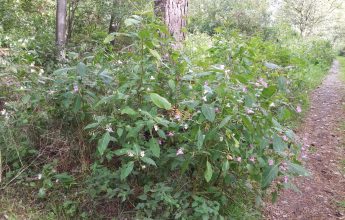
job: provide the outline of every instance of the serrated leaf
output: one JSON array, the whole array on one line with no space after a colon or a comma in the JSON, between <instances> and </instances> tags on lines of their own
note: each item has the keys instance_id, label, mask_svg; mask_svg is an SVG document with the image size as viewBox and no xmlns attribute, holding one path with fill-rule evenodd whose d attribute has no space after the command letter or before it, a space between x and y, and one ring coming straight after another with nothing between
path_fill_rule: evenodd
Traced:
<instances>
[{"instance_id":1,"label":"serrated leaf","mask_svg":"<svg viewBox=\"0 0 345 220\"><path fill-rule=\"evenodd\" d=\"M137 112L131 108L127 106L127 107L124 108L121 112L121 114L126 114L132 116L138 115L137 114Z\"/></svg>"},{"instance_id":2,"label":"serrated leaf","mask_svg":"<svg viewBox=\"0 0 345 220\"><path fill-rule=\"evenodd\" d=\"M205 134L204 136L202 132L199 128L199 130L197 134L197 145L198 149L201 149L203 145L205 138Z\"/></svg>"},{"instance_id":3,"label":"serrated leaf","mask_svg":"<svg viewBox=\"0 0 345 220\"><path fill-rule=\"evenodd\" d=\"M174 91L176 90L176 86L174 81L170 79L168 82L168 84L171 90Z\"/></svg>"},{"instance_id":4,"label":"serrated leaf","mask_svg":"<svg viewBox=\"0 0 345 220\"><path fill-rule=\"evenodd\" d=\"M150 158L146 157L144 157L140 158L140 159L147 164L155 166L157 166L155 162L155 161Z\"/></svg>"},{"instance_id":5,"label":"serrated leaf","mask_svg":"<svg viewBox=\"0 0 345 220\"><path fill-rule=\"evenodd\" d=\"M152 138L149 143L150 149L153 155L154 156L158 158L160 157L160 147L156 139Z\"/></svg>"},{"instance_id":6,"label":"serrated leaf","mask_svg":"<svg viewBox=\"0 0 345 220\"><path fill-rule=\"evenodd\" d=\"M161 57L157 51L152 49L149 49L150 53L158 60L161 60Z\"/></svg>"},{"instance_id":7,"label":"serrated leaf","mask_svg":"<svg viewBox=\"0 0 345 220\"><path fill-rule=\"evenodd\" d=\"M288 168L289 172L302 176L310 176L309 172L306 169L300 165L294 163L288 162Z\"/></svg>"},{"instance_id":8,"label":"serrated leaf","mask_svg":"<svg viewBox=\"0 0 345 220\"><path fill-rule=\"evenodd\" d=\"M134 153L130 150L126 149L119 149L115 151L114 150L114 154L118 156L120 156L128 154L130 152Z\"/></svg>"},{"instance_id":9,"label":"serrated leaf","mask_svg":"<svg viewBox=\"0 0 345 220\"><path fill-rule=\"evenodd\" d=\"M271 166L267 168L266 169L263 174L263 177L261 185L262 185L262 188L267 188L278 175L279 167L278 169L278 164L277 164L273 166Z\"/></svg>"},{"instance_id":10,"label":"serrated leaf","mask_svg":"<svg viewBox=\"0 0 345 220\"><path fill-rule=\"evenodd\" d=\"M231 116L228 116L224 118L218 127L218 128L222 128L227 124L229 124L227 123L231 120Z\"/></svg>"},{"instance_id":11,"label":"serrated leaf","mask_svg":"<svg viewBox=\"0 0 345 220\"><path fill-rule=\"evenodd\" d=\"M107 148L110 141L110 133L108 132L106 132L99 141L98 144L98 148L97 146L98 151L100 154L102 156Z\"/></svg>"},{"instance_id":12,"label":"serrated leaf","mask_svg":"<svg viewBox=\"0 0 345 220\"><path fill-rule=\"evenodd\" d=\"M211 179L213 174L212 166L207 160L206 165L206 169L204 175L206 182L210 182Z\"/></svg>"},{"instance_id":13,"label":"serrated leaf","mask_svg":"<svg viewBox=\"0 0 345 220\"><path fill-rule=\"evenodd\" d=\"M87 68L85 64L81 62L77 65L76 70L79 75L85 75L87 71Z\"/></svg>"},{"instance_id":14,"label":"serrated leaf","mask_svg":"<svg viewBox=\"0 0 345 220\"><path fill-rule=\"evenodd\" d=\"M265 98L269 98L273 96L277 90L277 87L275 86L270 86L266 88L262 91L262 94Z\"/></svg>"},{"instance_id":15,"label":"serrated leaf","mask_svg":"<svg viewBox=\"0 0 345 220\"><path fill-rule=\"evenodd\" d=\"M90 129L95 128L100 125L98 124L100 123L92 123L88 125L83 129L86 130Z\"/></svg>"},{"instance_id":16,"label":"serrated leaf","mask_svg":"<svg viewBox=\"0 0 345 220\"><path fill-rule=\"evenodd\" d=\"M120 138L122 136L124 129L122 128L118 128L117 130L117 134Z\"/></svg>"},{"instance_id":17,"label":"serrated leaf","mask_svg":"<svg viewBox=\"0 0 345 220\"><path fill-rule=\"evenodd\" d=\"M129 18L125 20L125 24L128 28L128 26L137 25L141 23L141 21L136 19L130 18Z\"/></svg>"},{"instance_id":18,"label":"serrated leaf","mask_svg":"<svg viewBox=\"0 0 345 220\"><path fill-rule=\"evenodd\" d=\"M208 121L213 122L215 119L215 110L213 106L207 104L203 104L201 109L203 114Z\"/></svg>"},{"instance_id":19,"label":"serrated leaf","mask_svg":"<svg viewBox=\"0 0 345 220\"><path fill-rule=\"evenodd\" d=\"M114 40L115 39L115 35L112 33L110 34L104 39L104 43L107 44Z\"/></svg>"},{"instance_id":20,"label":"serrated leaf","mask_svg":"<svg viewBox=\"0 0 345 220\"><path fill-rule=\"evenodd\" d=\"M278 153L282 153L287 147L287 143L285 143L281 137L276 134L273 137L273 149Z\"/></svg>"},{"instance_id":21,"label":"serrated leaf","mask_svg":"<svg viewBox=\"0 0 345 220\"><path fill-rule=\"evenodd\" d=\"M123 166L122 166L120 174L120 179L123 180L131 173L134 167L134 163L135 162L131 161L129 162Z\"/></svg>"},{"instance_id":22,"label":"serrated leaf","mask_svg":"<svg viewBox=\"0 0 345 220\"><path fill-rule=\"evenodd\" d=\"M168 110L172 109L171 108L171 104L168 100L161 96L155 93L152 93L151 92L150 97L152 101L157 107L162 108Z\"/></svg>"}]
</instances>

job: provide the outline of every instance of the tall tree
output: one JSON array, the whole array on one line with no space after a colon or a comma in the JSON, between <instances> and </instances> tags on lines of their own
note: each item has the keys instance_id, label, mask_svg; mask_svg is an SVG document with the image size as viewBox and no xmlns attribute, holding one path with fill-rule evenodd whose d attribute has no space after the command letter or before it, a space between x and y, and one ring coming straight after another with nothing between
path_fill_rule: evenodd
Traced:
<instances>
[{"instance_id":1,"label":"tall tree","mask_svg":"<svg viewBox=\"0 0 345 220\"><path fill-rule=\"evenodd\" d=\"M307 36L313 33L316 28L322 24L329 22L332 17L332 13L339 7L340 0L330 0L326 1L320 0L283 0L283 10L282 17L283 15L283 20L287 20L294 27L298 30L301 36Z\"/></svg>"},{"instance_id":2,"label":"tall tree","mask_svg":"<svg viewBox=\"0 0 345 220\"><path fill-rule=\"evenodd\" d=\"M165 23L168 27L169 31L171 34L176 40L177 41L181 41L185 39L185 35L184 28L186 27L187 21L186 19L188 7L188 0L154 0L155 15L161 18Z\"/></svg>"},{"instance_id":3,"label":"tall tree","mask_svg":"<svg viewBox=\"0 0 345 220\"><path fill-rule=\"evenodd\" d=\"M57 52L57 56L58 60L64 60L65 58L66 35L66 25L67 5L67 0L57 0L56 15L56 40Z\"/></svg>"}]
</instances>

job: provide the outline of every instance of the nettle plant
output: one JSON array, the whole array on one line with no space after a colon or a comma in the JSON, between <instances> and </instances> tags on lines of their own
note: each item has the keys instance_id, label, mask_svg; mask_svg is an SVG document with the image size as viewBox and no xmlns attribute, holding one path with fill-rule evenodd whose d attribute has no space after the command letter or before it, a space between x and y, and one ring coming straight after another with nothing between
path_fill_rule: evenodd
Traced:
<instances>
[{"instance_id":1,"label":"nettle plant","mask_svg":"<svg viewBox=\"0 0 345 220\"><path fill-rule=\"evenodd\" d=\"M125 21L132 33L117 33L109 36L106 41L112 40L118 36L128 36L133 42L121 60L113 62L117 68L109 69L104 80L105 70L100 71L98 75L103 78L96 87L102 87L103 94L97 93L97 102L89 104L88 111L93 113L93 121L84 128L91 134L91 142L97 142L97 160L93 166L93 173L88 183L93 196L118 197L135 205L138 210L138 215L182 218L188 216L201 217L220 216L225 213L219 207L226 207L233 191L243 186L254 191L259 195L275 181L278 190L283 187L293 187L289 180L290 175L308 175L298 162L299 150L294 133L279 123L285 118L280 113L291 114L296 109L287 102L289 97L287 72L271 70L264 66L262 62L255 63L254 53L243 46L233 49L225 44L226 40L222 38L212 49L210 59L214 59L214 65L196 66L191 64L186 56L170 47L170 38L162 38L162 34L168 35L165 27L152 23L146 24L142 18L135 16ZM219 53L225 51L232 53L237 65L241 65L240 74L228 63L219 63ZM90 93L89 88L83 85L83 79L73 89L81 95ZM113 174L104 176L104 172ZM97 181L98 177L104 181Z\"/></svg>"},{"instance_id":2,"label":"nettle plant","mask_svg":"<svg viewBox=\"0 0 345 220\"><path fill-rule=\"evenodd\" d=\"M138 216L170 218L195 219L225 216L234 191L244 189L251 191L257 195L259 201L265 189L275 183L274 198L278 190L286 186L294 188L289 179L291 175L307 175L306 171L299 165L300 148L293 132L283 125L287 116L301 110L292 106L289 100L294 94L289 88L293 82L287 70L266 68L257 53L261 52L260 42L235 44L220 35L216 37L209 51L209 55L204 63L193 64L183 52L173 46L165 26L136 16L126 20L128 32L109 35L106 39L105 44L119 37L126 37L131 44L118 56L102 51L94 56L86 58L76 66L59 69L49 76L39 76L38 84L31 87L25 108L31 109L30 114L45 115L40 121L42 127L45 120L49 123L56 121L63 121L63 128L77 134L83 145L91 146L82 153L91 152L91 175L86 179L87 191L91 196L98 198L119 198L123 203L123 209L136 208ZM252 44L259 44L257 48L252 48Z\"/></svg>"}]
</instances>

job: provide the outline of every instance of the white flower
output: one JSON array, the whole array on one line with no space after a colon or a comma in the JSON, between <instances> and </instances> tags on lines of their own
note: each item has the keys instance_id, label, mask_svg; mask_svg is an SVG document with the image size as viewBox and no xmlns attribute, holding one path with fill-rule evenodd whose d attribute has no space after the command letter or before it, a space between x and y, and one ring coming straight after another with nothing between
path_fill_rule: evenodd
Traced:
<instances>
[{"instance_id":1,"label":"white flower","mask_svg":"<svg viewBox=\"0 0 345 220\"><path fill-rule=\"evenodd\" d=\"M147 88L147 91L151 91L151 89L149 88Z\"/></svg>"},{"instance_id":2,"label":"white flower","mask_svg":"<svg viewBox=\"0 0 345 220\"><path fill-rule=\"evenodd\" d=\"M268 106L273 107L275 107L275 103L273 102Z\"/></svg>"},{"instance_id":3,"label":"white flower","mask_svg":"<svg viewBox=\"0 0 345 220\"><path fill-rule=\"evenodd\" d=\"M225 65L220 65L220 69L223 70L225 69Z\"/></svg>"},{"instance_id":4,"label":"white flower","mask_svg":"<svg viewBox=\"0 0 345 220\"><path fill-rule=\"evenodd\" d=\"M6 115L7 113L5 109L4 108L1 112L1 115Z\"/></svg>"},{"instance_id":5,"label":"white flower","mask_svg":"<svg viewBox=\"0 0 345 220\"><path fill-rule=\"evenodd\" d=\"M189 124L184 124L184 126L183 126L185 130L187 130L189 126L187 125Z\"/></svg>"},{"instance_id":6,"label":"white flower","mask_svg":"<svg viewBox=\"0 0 345 220\"><path fill-rule=\"evenodd\" d=\"M223 142L224 138L222 135L220 138L220 142Z\"/></svg>"},{"instance_id":7,"label":"white flower","mask_svg":"<svg viewBox=\"0 0 345 220\"><path fill-rule=\"evenodd\" d=\"M118 60L117 62L118 64L122 64L124 63L120 60Z\"/></svg>"},{"instance_id":8,"label":"white flower","mask_svg":"<svg viewBox=\"0 0 345 220\"><path fill-rule=\"evenodd\" d=\"M141 169L146 169L146 166L144 165L140 166L143 168Z\"/></svg>"},{"instance_id":9,"label":"white flower","mask_svg":"<svg viewBox=\"0 0 345 220\"><path fill-rule=\"evenodd\" d=\"M176 156L183 155L184 154L183 149L184 148L179 148L176 153Z\"/></svg>"},{"instance_id":10,"label":"white flower","mask_svg":"<svg viewBox=\"0 0 345 220\"><path fill-rule=\"evenodd\" d=\"M155 77L154 76L150 76L150 80L155 80Z\"/></svg>"},{"instance_id":11,"label":"white flower","mask_svg":"<svg viewBox=\"0 0 345 220\"><path fill-rule=\"evenodd\" d=\"M134 157L134 154L130 151L126 154L130 157Z\"/></svg>"},{"instance_id":12,"label":"white flower","mask_svg":"<svg viewBox=\"0 0 345 220\"><path fill-rule=\"evenodd\" d=\"M109 125L106 125L106 129L104 129L110 133L114 132L112 128L111 129L111 124L107 124Z\"/></svg>"},{"instance_id":13,"label":"white flower","mask_svg":"<svg viewBox=\"0 0 345 220\"><path fill-rule=\"evenodd\" d=\"M203 101L207 102L207 98L208 97L204 96L202 98Z\"/></svg>"},{"instance_id":14,"label":"white flower","mask_svg":"<svg viewBox=\"0 0 345 220\"><path fill-rule=\"evenodd\" d=\"M38 180L42 179L42 174L38 174L37 179L38 177Z\"/></svg>"},{"instance_id":15,"label":"white flower","mask_svg":"<svg viewBox=\"0 0 345 220\"><path fill-rule=\"evenodd\" d=\"M144 157L145 155L145 151L141 151L140 154L141 157Z\"/></svg>"},{"instance_id":16,"label":"white flower","mask_svg":"<svg viewBox=\"0 0 345 220\"><path fill-rule=\"evenodd\" d=\"M154 130L156 131L160 130L159 129L158 125L154 125Z\"/></svg>"},{"instance_id":17,"label":"white flower","mask_svg":"<svg viewBox=\"0 0 345 220\"><path fill-rule=\"evenodd\" d=\"M230 108L231 107L229 102L228 104L227 102L226 107Z\"/></svg>"}]
</instances>

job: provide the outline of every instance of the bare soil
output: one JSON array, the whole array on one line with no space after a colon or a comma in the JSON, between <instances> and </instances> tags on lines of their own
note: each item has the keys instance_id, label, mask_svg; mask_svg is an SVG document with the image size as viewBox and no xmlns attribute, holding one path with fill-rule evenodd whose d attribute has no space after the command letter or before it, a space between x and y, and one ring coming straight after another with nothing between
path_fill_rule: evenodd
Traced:
<instances>
[{"instance_id":1,"label":"bare soil","mask_svg":"<svg viewBox=\"0 0 345 220\"><path fill-rule=\"evenodd\" d=\"M345 124L345 113L344 109L345 99L345 84L340 78L340 65L338 61L335 61L329 73L322 83L311 95L311 108L297 134L299 138L303 141L305 148L308 148L304 166L311 172L311 177L299 177L294 180L294 183L301 192L300 193L289 190L285 190L281 192L278 200L275 204L268 204L265 211L265 219L276 220L293 219L314 220L345 219L344 207L339 206L339 202L345 202L345 175L343 171L340 167L340 163L345 159L344 136L344 131L339 128Z\"/></svg>"}]
</instances>

